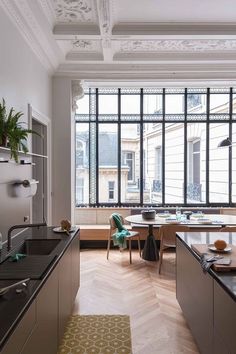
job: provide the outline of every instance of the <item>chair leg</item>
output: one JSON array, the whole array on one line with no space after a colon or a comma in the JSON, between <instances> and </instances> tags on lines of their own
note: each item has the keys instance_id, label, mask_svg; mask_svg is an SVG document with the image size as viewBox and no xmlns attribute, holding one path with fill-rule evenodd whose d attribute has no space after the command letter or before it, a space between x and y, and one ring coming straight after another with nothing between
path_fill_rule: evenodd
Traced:
<instances>
[{"instance_id":1,"label":"chair leg","mask_svg":"<svg viewBox=\"0 0 236 354\"><path fill-rule=\"evenodd\" d=\"M138 236L138 244L139 254L141 258L141 251L140 240L140 236Z\"/></svg>"},{"instance_id":2,"label":"chair leg","mask_svg":"<svg viewBox=\"0 0 236 354\"><path fill-rule=\"evenodd\" d=\"M161 247L160 251L159 266L159 275L161 273L161 269L163 257L163 248Z\"/></svg>"},{"instance_id":3,"label":"chair leg","mask_svg":"<svg viewBox=\"0 0 236 354\"><path fill-rule=\"evenodd\" d=\"M130 260L130 264L132 264L132 260L131 249L131 237L129 240L129 252Z\"/></svg>"},{"instance_id":4,"label":"chair leg","mask_svg":"<svg viewBox=\"0 0 236 354\"><path fill-rule=\"evenodd\" d=\"M107 261L109 257L110 243L111 241L109 237L108 241L107 250Z\"/></svg>"}]
</instances>

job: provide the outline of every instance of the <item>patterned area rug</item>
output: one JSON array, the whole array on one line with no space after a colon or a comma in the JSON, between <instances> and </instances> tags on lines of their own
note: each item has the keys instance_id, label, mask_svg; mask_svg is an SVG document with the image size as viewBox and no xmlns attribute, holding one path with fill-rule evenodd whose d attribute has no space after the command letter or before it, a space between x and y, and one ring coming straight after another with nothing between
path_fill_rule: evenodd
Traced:
<instances>
[{"instance_id":1,"label":"patterned area rug","mask_svg":"<svg viewBox=\"0 0 236 354\"><path fill-rule=\"evenodd\" d=\"M70 319L67 325L60 348L59 349L58 354L132 354L131 343L130 321L129 316L123 315L73 315Z\"/></svg>"}]
</instances>

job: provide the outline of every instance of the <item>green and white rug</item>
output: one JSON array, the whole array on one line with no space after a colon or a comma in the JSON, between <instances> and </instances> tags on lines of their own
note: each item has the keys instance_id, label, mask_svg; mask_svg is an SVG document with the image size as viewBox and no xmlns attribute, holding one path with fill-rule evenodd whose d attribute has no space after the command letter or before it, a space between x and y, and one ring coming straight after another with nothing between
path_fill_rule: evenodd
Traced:
<instances>
[{"instance_id":1,"label":"green and white rug","mask_svg":"<svg viewBox=\"0 0 236 354\"><path fill-rule=\"evenodd\" d=\"M65 331L62 342L59 348L58 354L132 354L131 343L130 321L129 316L123 315L75 315L70 318Z\"/></svg>"}]
</instances>

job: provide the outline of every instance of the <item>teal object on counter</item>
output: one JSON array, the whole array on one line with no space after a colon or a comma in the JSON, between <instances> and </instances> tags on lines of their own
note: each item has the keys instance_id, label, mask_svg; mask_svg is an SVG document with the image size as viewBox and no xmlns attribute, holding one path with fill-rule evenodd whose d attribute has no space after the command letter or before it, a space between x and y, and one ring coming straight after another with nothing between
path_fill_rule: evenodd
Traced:
<instances>
[{"instance_id":1,"label":"teal object on counter","mask_svg":"<svg viewBox=\"0 0 236 354\"><path fill-rule=\"evenodd\" d=\"M114 222L118 230L115 234L112 235L113 242L115 246L119 246L119 247L124 249L127 248L127 244L125 236L129 235L130 233L123 225L120 217L119 214L115 213L113 213L112 216Z\"/></svg>"},{"instance_id":2,"label":"teal object on counter","mask_svg":"<svg viewBox=\"0 0 236 354\"><path fill-rule=\"evenodd\" d=\"M26 257L26 254L16 253L15 255L11 256L11 260L12 262L16 262Z\"/></svg>"}]
</instances>

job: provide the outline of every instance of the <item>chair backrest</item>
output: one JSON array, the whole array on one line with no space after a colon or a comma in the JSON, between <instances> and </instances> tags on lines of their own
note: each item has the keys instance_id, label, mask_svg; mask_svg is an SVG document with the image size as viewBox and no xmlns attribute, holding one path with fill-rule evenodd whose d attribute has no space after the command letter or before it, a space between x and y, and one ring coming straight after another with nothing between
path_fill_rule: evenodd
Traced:
<instances>
[{"instance_id":1,"label":"chair backrest","mask_svg":"<svg viewBox=\"0 0 236 354\"><path fill-rule=\"evenodd\" d=\"M226 227L222 227L220 230L220 232L236 232L236 226L224 226Z\"/></svg>"},{"instance_id":2,"label":"chair backrest","mask_svg":"<svg viewBox=\"0 0 236 354\"><path fill-rule=\"evenodd\" d=\"M110 235L112 235L117 229L117 227L113 219L112 214L109 218L110 230ZM121 220L122 226L124 223L124 219L122 215L120 214L118 214Z\"/></svg>"},{"instance_id":3,"label":"chair backrest","mask_svg":"<svg viewBox=\"0 0 236 354\"><path fill-rule=\"evenodd\" d=\"M180 231L181 232L189 231L191 229L187 226L183 225L164 225L160 227L159 232L160 237L162 245L165 246L173 246L173 248L176 244L176 232Z\"/></svg>"}]
</instances>

